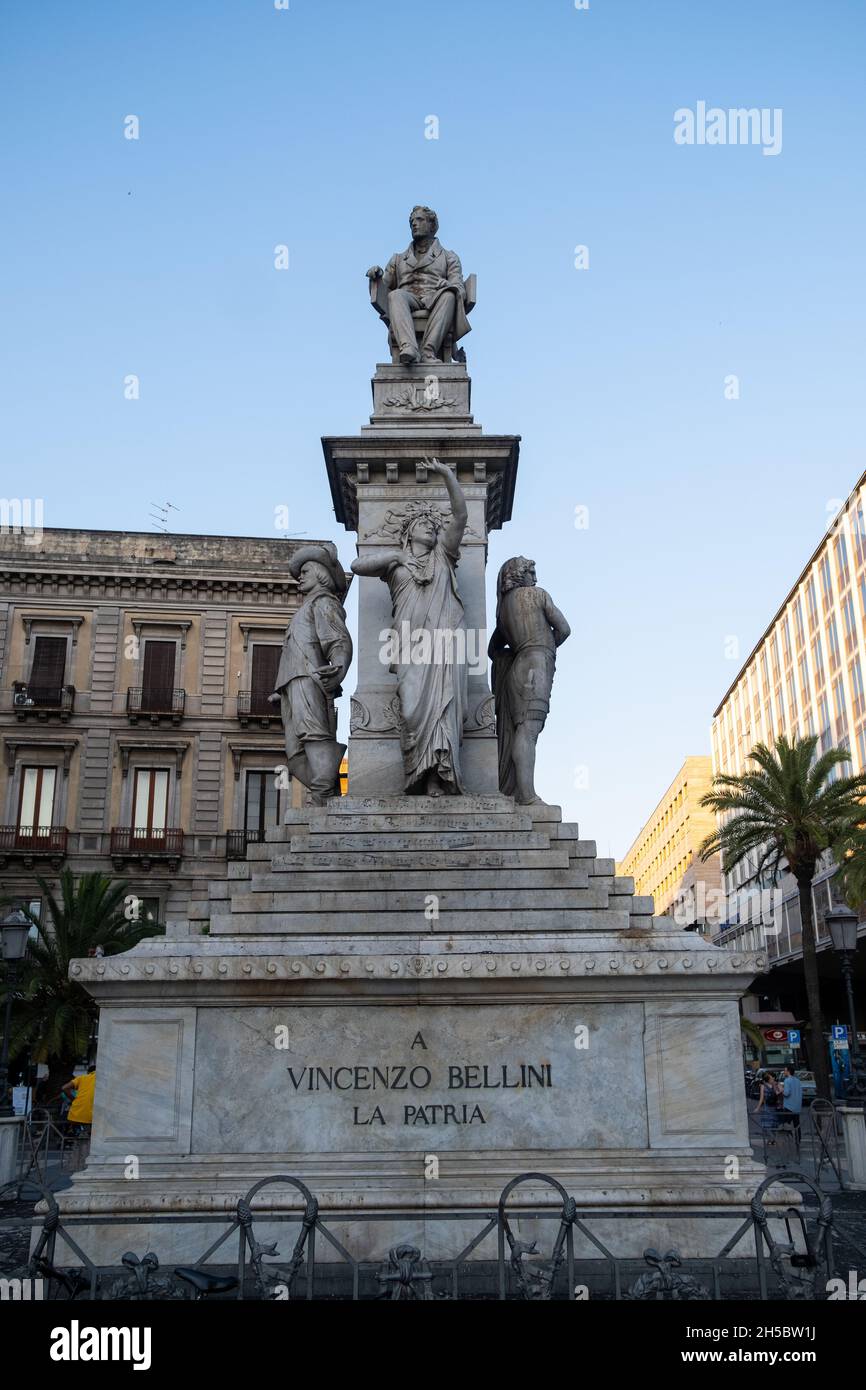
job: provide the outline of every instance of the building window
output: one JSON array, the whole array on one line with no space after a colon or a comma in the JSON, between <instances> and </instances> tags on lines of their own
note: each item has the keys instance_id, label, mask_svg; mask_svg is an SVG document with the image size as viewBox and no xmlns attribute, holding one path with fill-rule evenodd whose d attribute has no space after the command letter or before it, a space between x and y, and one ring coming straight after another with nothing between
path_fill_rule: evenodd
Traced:
<instances>
[{"instance_id":1,"label":"building window","mask_svg":"<svg viewBox=\"0 0 866 1390\"><path fill-rule=\"evenodd\" d=\"M841 658L836 624L835 615L831 615L827 625L827 631L831 673L834 672L840 664Z\"/></svg>"},{"instance_id":2,"label":"building window","mask_svg":"<svg viewBox=\"0 0 866 1390\"><path fill-rule=\"evenodd\" d=\"M142 706L145 710L170 712L173 707L176 655L176 641L167 640L145 639L144 646L142 684Z\"/></svg>"},{"instance_id":3,"label":"building window","mask_svg":"<svg viewBox=\"0 0 866 1390\"><path fill-rule=\"evenodd\" d=\"M846 651L850 653L857 644L856 619L853 599L850 590L845 596L841 604L845 634Z\"/></svg>"},{"instance_id":4,"label":"building window","mask_svg":"<svg viewBox=\"0 0 866 1390\"><path fill-rule=\"evenodd\" d=\"M823 608L825 612L829 609L832 604L832 582L829 556L825 550L819 563L819 574L821 583Z\"/></svg>"},{"instance_id":5,"label":"building window","mask_svg":"<svg viewBox=\"0 0 866 1390\"><path fill-rule=\"evenodd\" d=\"M811 576L806 585L806 597L810 632L814 630L818 622L818 613L814 580Z\"/></svg>"},{"instance_id":6,"label":"building window","mask_svg":"<svg viewBox=\"0 0 866 1390\"><path fill-rule=\"evenodd\" d=\"M858 503L856 510L850 515L850 519L854 540L854 545L858 568L863 566L866 561L866 526L864 526L864 517L862 503Z\"/></svg>"},{"instance_id":7,"label":"building window","mask_svg":"<svg viewBox=\"0 0 866 1390\"><path fill-rule=\"evenodd\" d=\"M246 777L244 816L244 828L248 840L263 841L266 829L280 824L285 807L284 794L276 785L276 778L273 771L256 770L247 772Z\"/></svg>"},{"instance_id":8,"label":"building window","mask_svg":"<svg viewBox=\"0 0 866 1390\"><path fill-rule=\"evenodd\" d=\"M157 926L160 922L161 905L159 897L143 897L140 899L139 920Z\"/></svg>"},{"instance_id":9,"label":"building window","mask_svg":"<svg viewBox=\"0 0 866 1390\"><path fill-rule=\"evenodd\" d=\"M859 720L866 711L866 695L864 691L863 679L860 659L856 656L849 669L852 689L853 711L855 720Z\"/></svg>"},{"instance_id":10,"label":"building window","mask_svg":"<svg viewBox=\"0 0 866 1390\"><path fill-rule=\"evenodd\" d=\"M850 581L850 575L846 540L844 534L840 534L836 541L835 549L838 581L840 590L845 589Z\"/></svg>"},{"instance_id":11,"label":"building window","mask_svg":"<svg viewBox=\"0 0 866 1390\"><path fill-rule=\"evenodd\" d=\"M34 653L28 681L28 697L37 705L45 705L55 707L61 703L61 694L64 681L67 656L67 638L60 636L35 636L33 640L34 644Z\"/></svg>"},{"instance_id":12,"label":"building window","mask_svg":"<svg viewBox=\"0 0 866 1390\"><path fill-rule=\"evenodd\" d=\"M135 770L132 822L134 839L149 839L163 837L167 826L170 770L162 768L143 768Z\"/></svg>"},{"instance_id":13,"label":"building window","mask_svg":"<svg viewBox=\"0 0 866 1390\"><path fill-rule=\"evenodd\" d=\"M275 644L253 643L251 659L251 701L250 712L255 715L274 714L278 712L278 706L269 703L269 698L274 692L281 653L281 647Z\"/></svg>"},{"instance_id":14,"label":"building window","mask_svg":"<svg viewBox=\"0 0 866 1390\"><path fill-rule=\"evenodd\" d=\"M19 799L17 828L20 834L37 836L50 830L53 823L53 817L56 776L56 769L52 767L23 767Z\"/></svg>"},{"instance_id":15,"label":"building window","mask_svg":"<svg viewBox=\"0 0 866 1390\"><path fill-rule=\"evenodd\" d=\"M836 718L835 730L837 743L841 743L846 738L848 733L846 708L843 681L840 674L833 683L834 706Z\"/></svg>"},{"instance_id":16,"label":"building window","mask_svg":"<svg viewBox=\"0 0 866 1390\"><path fill-rule=\"evenodd\" d=\"M798 649L804 645L805 637L801 598L798 596L795 602L793 610L794 614L795 636Z\"/></svg>"}]
</instances>

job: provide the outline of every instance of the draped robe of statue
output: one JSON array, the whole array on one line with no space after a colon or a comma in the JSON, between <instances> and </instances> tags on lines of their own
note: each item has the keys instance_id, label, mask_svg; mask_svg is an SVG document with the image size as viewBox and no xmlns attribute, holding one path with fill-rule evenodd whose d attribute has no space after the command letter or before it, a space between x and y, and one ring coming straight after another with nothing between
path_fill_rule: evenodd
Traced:
<instances>
[{"instance_id":1,"label":"draped robe of statue","mask_svg":"<svg viewBox=\"0 0 866 1390\"><path fill-rule=\"evenodd\" d=\"M462 793L460 753L467 702L467 677L464 608L457 589L456 570L459 555L448 551L440 534L433 548L424 555L414 557L407 543L400 557L392 559L384 575L392 597L394 627L400 644L399 659L390 669L397 674L406 791L410 791L432 768L455 792Z\"/></svg>"}]
</instances>

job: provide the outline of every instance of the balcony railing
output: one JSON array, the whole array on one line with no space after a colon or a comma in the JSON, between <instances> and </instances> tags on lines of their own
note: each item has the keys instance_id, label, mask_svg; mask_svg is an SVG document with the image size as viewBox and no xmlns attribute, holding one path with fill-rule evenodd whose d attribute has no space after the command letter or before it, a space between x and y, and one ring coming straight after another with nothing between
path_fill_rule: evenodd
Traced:
<instances>
[{"instance_id":1,"label":"balcony railing","mask_svg":"<svg viewBox=\"0 0 866 1390\"><path fill-rule=\"evenodd\" d=\"M66 856L68 833L65 827L38 827L22 825L18 826L0 826L0 861L11 855L27 859L35 857L43 857L59 861Z\"/></svg>"},{"instance_id":2,"label":"balcony railing","mask_svg":"<svg viewBox=\"0 0 866 1390\"><path fill-rule=\"evenodd\" d=\"M127 713L133 724L142 715L156 722L160 718L171 718L174 723L179 723L184 714L186 693L183 689L168 690L150 689L143 687L130 687L127 692Z\"/></svg>"},{"instance_id":3,"label":"balcony railing","mask_svg":"<svg viewBox=\"0 0 866 1390\"><path fill-rule=\"evenodd\" d=\"M246 858L246 849L248 844L257 844L263 842L263 833L257 829L252 829L230 830L226 832L226 859L242 859Z\"/></svg>"},{"instance_id":4,"label":"balcony railing","mask_svg":"<svg viewBox=\"0 0 866 1390\"><path fill-rule=\"evenodd\" d=\"M266 694L259 692L239 691L237 698L237 712L239 721L245 726L252 718L265 722L280 722L281 716L279 702L271 702L270 693Z\"/></svg>"},{"instance_id":5,"label":"balcony railing","mask_svg":"<svg viewBox=\"0 0 866 1390\"><path fill-rule=\"evenodd\" d=\"M45 686L33 685L17 680L13 685L13 708L18 720L24 720L29 717L36 717L44 719L51 715L57 715L64 722L74 710L75 694L75 687L70 685Z\"/></svg>"},{"instance_id":6,"label":"balcony railing","mask_svg":"<svg viewBox=\"0 0 866 1390\"><path fill-rule=\"evenodd\" d=\"M170 828L160 830L131 827L117 827L111 830L110 854L113 860L120 861L132 858L140 861L159 860L179 861L183 854L184 840L184 833L182 829Z\"/></svg>"}]
</instances>

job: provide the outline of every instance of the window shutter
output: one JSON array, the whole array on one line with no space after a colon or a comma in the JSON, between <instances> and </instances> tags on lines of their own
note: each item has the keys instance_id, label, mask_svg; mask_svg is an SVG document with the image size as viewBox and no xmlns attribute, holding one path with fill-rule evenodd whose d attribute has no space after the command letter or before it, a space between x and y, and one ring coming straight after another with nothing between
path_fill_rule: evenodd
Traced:
<instances>
[{"instance_id":1,"label":"window shutter","mask_svg":"<svg viewBox=\"0 0 866 1390\"><path fill-rule=\"evenodd\" d=\"M276 713L277 707L268 703L269 696L273 693L281 654L281 647L269 644L253 644L251 676L251 712L257 714Z\"/></svg>"},{"instance_id":2,"label":"window shutter","mask_svg":"<svg viewBox=\"0 0 866 1390\"><path fill-rule=\"evenodd\" d=\"M35 645L29 683L33 697L38 699L40 693L59 695L64 679L66 660L67 642L65 637L51 636L37 636L34 640Z\"/></svg>"},{"instance_id":3,"label":"window shutter","mask_svg":"<svg viewBox=\"0 0 866 1390\"><path fill-rule=\"evenodd\" d=\"M146 708L157 710L171 710L174 684L176 648L174 641L145 641L142 699Z\"/></svg>"}]
</instances>

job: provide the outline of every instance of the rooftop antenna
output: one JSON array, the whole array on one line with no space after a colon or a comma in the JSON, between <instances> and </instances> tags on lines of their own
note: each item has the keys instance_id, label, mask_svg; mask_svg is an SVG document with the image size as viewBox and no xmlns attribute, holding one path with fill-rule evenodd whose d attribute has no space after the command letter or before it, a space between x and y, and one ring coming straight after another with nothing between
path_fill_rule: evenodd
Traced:
<instances>
[{"instance_id":1,"label":"rooftop antenna","mask_svg":"<svg viewBox=\"0 0 866 1390\"><path fill-rule=\"evenodd\" d=\"M179 508L167 501L164 505L151 503L150 506L155 509L150 515L152 524L154 528L164 533L168 533L169 510L179 510Z\"/></svg>"}]
</instances>

